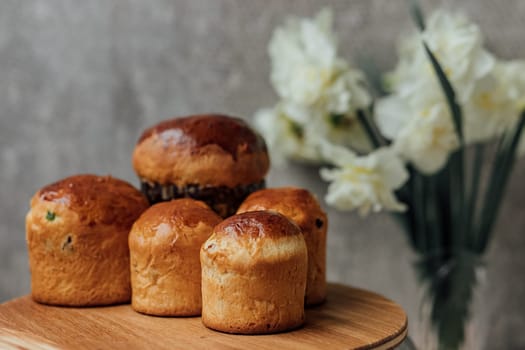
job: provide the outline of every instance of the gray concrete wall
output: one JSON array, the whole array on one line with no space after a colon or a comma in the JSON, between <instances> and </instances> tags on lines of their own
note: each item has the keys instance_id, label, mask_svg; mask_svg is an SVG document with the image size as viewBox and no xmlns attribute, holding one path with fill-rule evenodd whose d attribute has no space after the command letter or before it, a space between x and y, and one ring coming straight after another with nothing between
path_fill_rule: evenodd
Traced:
<instances>
[{"instance_id":1,"label":"gray concrete wall","mask_svg":"<svg viewBox=\"0 0 525 350\"><path fill-rule=\"evenodd\" d=\"M211 111L231 113L249 118L258 107L271 105L276 98L269 84L269 63L265 49L272 30L287 14L312 15L322 6L317 1L253 1L231 0L209 1L135 1L3 0L0 6L0 302L29 292L29 279L24 234L24 218L31 195L44 184L75 173L90 172L113 175L137 183L130 164L131 151L142 128L170 116ZM411 267L415 257L408 248L404 237L387 215L376 215L363 220L356 215L328 210L331 222L329 236L329 279L377 291L401 303L409 313L412 334L417 341L422 337L417 320L417 287ZM509 187L509 194L496 230L496 238L487 257L487 282L477 295L474 324L488 330L481 339L487 339L486 349L525 349L525 281L522 276L525 269L525 216L521 215L525 206L525 162L520 160ZM394 64L394 42L397 34L411 26L404 0L347 0L326 2L336 9L336 24L343 52L347 57L372 56L383 69ZM504 57L525 57L525 1L464 0L444 2L445 6L463 9L482 26L490 49ZM326 189L320 182L315 169L292 166L271 172L269 185L291 184L309 187L321 197ZM443 2L427 0L424 7L429 10Z\"/></svg>"}]
</instances>

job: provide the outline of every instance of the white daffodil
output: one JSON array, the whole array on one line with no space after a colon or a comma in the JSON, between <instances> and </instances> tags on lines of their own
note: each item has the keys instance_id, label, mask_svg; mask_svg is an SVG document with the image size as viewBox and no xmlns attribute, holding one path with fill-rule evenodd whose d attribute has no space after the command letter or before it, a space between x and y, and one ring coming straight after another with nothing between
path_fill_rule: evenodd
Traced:
<instances>
[{"instance_id":1,"label":"white daffodil","mask_svg":"<svg viewBox=\"0 0 525 350\"><path fill-rule=\"evenodd\" d=\"M281 102L273 108L259 110L254 116L255 126L261 133L265 139L272 155L272 160L277 164L282 164L286 158L312 163L323 163L319 148L322 141L350 147L359 151L369 151L371 147L369 140L358 120L354 115L344 115L324 114L315 110L285 102Z\"/></svg>"},{"instance_id":2,"label":"white daffodil","mask_svg":"<svg viewBox=\"0 0 525 350\"><path fill-rule=\"evenodd\" d=\"M399 43L399 62L395 70L387 76L387 84L393 95L378 101L376 108L376 119L379 129L385 136L393 141L394 148L407 160L413 163L418 170L427 174L435 173L445 165L450 153L457 149L459 143L445 95L423 45L424 41L436 57L455 90L458 101L463 106L465 140L470 141L479 140L495 128L494 124L479 125L473 122L476 112L474 107L483 105L483 93L491 90L496 82L491 77L494 70L495 60L483 47L483 41L479 27L460 14L451 14L438 10L430 16L424 31L407 37Z\"/></svg>"},{"instance_id":3,"label":"white daffodil","mask_svg":"<svg viewBox=\"0 0 525 350\"><path fill-rule=\"evenodd\" d=\"M525 109L525 60L515 60L511 61L501 61L496 65L494 73L502 83L499 83L505 88L501 89L506 92L507 98L511 101L513 101L512 105L519 113Z\"/></svg>"},{"instance_id":4,"label":"white daffodil","mask_svg":"<svg viewBox=\"0 0 525 350\"><path fill-rule=\"evenodd\" d=\"M478 142L483 142L494 138L498 136L515 125L521 111L525 106L525 62L512 61L514 62L497 62L491 74L480 81L477 85L471 98L464 108L464 122L465 138L467 143Z\"/></svg>"},{"instance_id":5,"label":"white daffodil","mask_svg":"<svg viewBox=\"0 0 525 350\"><path fill-rule=\"evenodd\" d=\"M381 148L365 156L360 157L343 147L336 146L324 143L321 149L324 157L337 167L331 169L323 168L320 173L323 180L331 182L328 188L328 192L325 198L328 204L333 206L340 210L352 210L357 209L361 215L366 215L371 211L377 212L383 209L394 211L402 211L406 209L405 204L399 202L395 196L394 191L402 186L408 178L408 174L401 160L391 148Z\"/></svg>"},{"instance_id":6,"label":"white daffodil","mask_svg":"<svg viewBox=\"0 0 525 350\"><path fill-rule=\"evenodd\" d=\"M457 149L459 143L448 107L444 102L416 104L411 105L407 100L396 95L392 95L377 101L376 108L376 122L383 135L393 141L393 148L405 159L410 162L420 171L426 174L431 174L440 170L446 163L450 153Z\"/></svg>"},{"instance_id":7,"label":"white daffodil","mask_svg":"<svg viewBox=\"0 0 525 350\"><path fill-rule=\"evenodd\" d=\"M460 14L452 14L442 11L436 11L428 19L425 30L421 33L416 33L403 38L398 48L399 62L395 70L387 76L387 83L391 89L402 96L410 99L417 98L423 91L427 94L434 93L444 98L435 73L422 44L423 40L426 43L438 60L449 80L455 88L459 101L463 103L468 101L478 80L483 78L493 69L495 60L483 47L483 40L479 27Z\"/></svg>"},{"instance_id":8,"label":"white daffodil","mask_svg":"<svg viewBox=\"0 0 525 350\"><path fill-rule=\"evenodd\" d=\"M319 143L323 135L315 130L307 120L317 119L307 115L309 111L281 103L273 108L262 109L256 112L254 119L255 127L260 131L268 146L272 158L272 162L277 165L282 165L286 158L290 158L313 163L320 162L321 158L319 151Z\"/></svg>"},{"instance_id":9,"label":"white daffodil","mask_svg":"<svg viewBox=\"0 0 525 350\"><path fill-rule=\"evenodd\" d=\"M314 128L319 132L325 134L323 138L334 144L348 147L353 150L362 153L369 152L372 148L371 142L363 127L355 115L347 115L325 114L321 122L314 123Z\"/></svg>"},{"instance_id":10,"label":"white daffodil","mask_svg":"<svg viewBox=\"0 0 525 350\"><path fill-rule=\"evenodd\" d=\"M337 44L335 36L332 30L332 11L324 9L313 19L306 19L290 18L283 27L276 28L268 47L272 65L271 80L275 89L281 98L294 104L317 109L328 113L345 114L370 104L370 97L364 86L364 76L360 71L350 68L347 62L337 56Z\"/></svg>"},{"instance_id":11,"label":"white daffodil","mask_svg":"<svg viewBox=\"0 0 525 350\"><path fill-rule=\"evenodd\" d=\"M498 62L494 74L499 83L497 91L497 96L506 101L505 106L501 106L503 115L495 116L504 120L506 125L511 124L509 128L514 128L521 114L525 109L525 60L516 60L514 61ZM518 149L518 155L525 155L525 132L523 132ZM499 113L495 106L489 105L486 107L495 107L493 113ZM495 98L490 95L491 98L490 103Z\"/></svg>"}]
</instances>

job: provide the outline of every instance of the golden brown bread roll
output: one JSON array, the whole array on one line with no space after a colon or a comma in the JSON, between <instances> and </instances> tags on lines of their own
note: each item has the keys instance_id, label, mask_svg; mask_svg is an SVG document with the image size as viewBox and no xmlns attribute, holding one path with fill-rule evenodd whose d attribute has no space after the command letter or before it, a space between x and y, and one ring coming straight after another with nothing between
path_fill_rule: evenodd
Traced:
<instances>
[{"instance_id":1,"label":"golden brown bread roll","mask_svg":"<svg viewBox=\"0 0 525 350\"><path fill-rule=\"evenodd\" d=\"M202 268L202 320L205 326L217 330L230 333L251 334L274 333L299 327L304 321L304 296L306 284L307 258L306 244L299 228L285 217L277 213L261 211L235 215L227 219L215 227L212 235L202 246L200 255Z\"/></svg>"},{"instance_id":2,"label":"golden brown bread roll","mask_svg":"<svg viewBox=\"0 0 525 350\"><path fill-rule=\"evenodd\" d=\"M203 201L223 217L234 214L239 205L248 194L264 187L264 179L269 167L269 158L264 139L240 119L222 115L211 114L176 118L164 121L145 130L138 141L133 154L133 166L141 181L143 191L152 203L183 197L189 197Z\"/></svg>"},{"instance_id":3,"label":"golden brown bread roll","mask_svg":"<svg viewBox=\"0 0 525 350\"><path fill-rule=\"evenodd\" d=\"M305 305L315 305L323 302L326 297L326 251L327 217L314 196L308 191L304 189L291 187L285 188L279 188L260 190L248 196L238 209L238 213L262 210L272 210L282 214L297 224L301 229L304 235L308 251L308 272Z\"/></svg>"},{"instance_id":4,"label":"golden brown bread roll","mask_svg":"<svg viewBox=\"0 0 525 350\"><path fill-rule=\"evenodd\" d=\"M146 198L136 189L128 183L109 176L79 175L66 178L43 188L34 195L31 201L31 208L26 217L26 238L28 247L33 299L41 303L72 306L102 305L129 302L131 295L129 265L128 234L133 223L148 206Z\"/></svg>"},{"instance_id":5,"label":"golden brown bread roll","mask_svg":"<svg viewBox=\"0 0 525 350\"><path fill-rule=\"evenodd\" d=\"M156 204L142 214L132 227L129 238L131 264L132 306L134 310L148 314L166 316L190 316L201 315L201 269L199 255L201 246L211 234L214 226L223 220L204 203L190 199L180 199Z\"/></svg>"}]
</instances>

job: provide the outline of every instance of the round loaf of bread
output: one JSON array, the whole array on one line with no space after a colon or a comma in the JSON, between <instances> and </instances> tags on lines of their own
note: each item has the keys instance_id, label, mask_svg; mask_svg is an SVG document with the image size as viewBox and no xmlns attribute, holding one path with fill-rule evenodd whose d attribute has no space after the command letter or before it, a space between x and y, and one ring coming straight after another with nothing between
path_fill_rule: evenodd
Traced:
<instances>
[{"instance_id":1,"label":"round loaf of bread","mask_svg":"<svg viewBox=\"0 0 525 350\"><path fill-rule=\"evenodd\" d=\"M26 237L28 248L32 288L32 297L35 301L47 304L77 306L103 305L128 302L131 296L129 264L128 234L133 223L148 206L147 200L140 192L127 182L107 176L85 175L77 175L62 180L47 186L38 191L31 200L31 208L26 217Z\"/></svg>"},{"instance_id":2,"label":"round loaf of bread","mask_svg":"<svg viewBox=\"0 0 525 350\"><path fill-rule=\"evenodd\" d=\"M263 138L249 127L243 120L223 115L210 114L176 118L164 121L144 131L135 148L133 155L133 166L141 181L143 191L152 203L184 197L189 197L203 201L223 217L234 214L239 205L248 194L264 187L264 179L269 167L269 159L267 149Z\"/></svg>"},{"instance_id":3,"label":"round loaf of bread","mask_svg":"<svg viewBox=\"0 0 525 350\"><path fill-rule=\"evenodd\" d=\"M155 204L142 214L132 227L129 238L131 268L132 302L133 309L143 313L162 316L195 316L201 314L201 268L199 254L201 246L211 234L214 226L223 220L203 202L190 199L179 199Z\"/></svg>"},{"instance_id":4,"label":"round loaf of bread","mask_svg":"<svg viewBox=\"0 0 525 350\"><path fill-rule=\"evenodd\" d=\"M205 326L217 330L230 333L251 334L273 333L297 328L304 323L304 296L306 284L307 258L306 244L299 228L285 217L277 213L258 211L231 216L215 227L212 235L202 246L200 255L202 268L202 320Z\"/></svg>"},{"instance_id":5,"label":"round loaf of bread","mask_svg":"<svg viewBox=\"0 0 525 350\"><path fill-rule=\"evenodd\" d=\"M241 205L238 210L238 213L265 210L275 211L285 216L297 224L304 235L308 251L308 269L305 301L306 305L314 305L322 303L326 297L326 255L327 217L325 213L321 208L316 198L308 191L304 189L291 187L282 188L264 189L251 194Z\"/></svg>"}]
</instances>

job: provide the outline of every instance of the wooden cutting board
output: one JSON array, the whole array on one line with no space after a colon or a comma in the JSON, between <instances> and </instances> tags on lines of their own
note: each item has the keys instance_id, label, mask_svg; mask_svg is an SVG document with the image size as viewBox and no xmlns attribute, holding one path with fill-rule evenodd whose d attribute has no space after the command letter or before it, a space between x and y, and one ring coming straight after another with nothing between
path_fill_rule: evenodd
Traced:
<instances>
[{"instance_id":1,"label":"wooden cutting board","mask_svg":"<svg viewBox=\"0 0 525 350\"><path fill-rule=\"evenodd\" d=\"M0 349L7 349L208 349L388 349L393 348L403 341L407 333L407 317L402 308L393 302L375 293L336 284L329 284L327 302L323 305L307 309L305 326L295 331L271 335L257 335L253 336L224 334L207 329L203 326L199 317L179 318L151 317L134 312L129 305L91 308L71 308L46 306L34 303L28 295L0 305Z\"/></svg>"}]
</instances>

